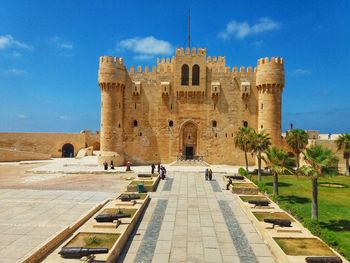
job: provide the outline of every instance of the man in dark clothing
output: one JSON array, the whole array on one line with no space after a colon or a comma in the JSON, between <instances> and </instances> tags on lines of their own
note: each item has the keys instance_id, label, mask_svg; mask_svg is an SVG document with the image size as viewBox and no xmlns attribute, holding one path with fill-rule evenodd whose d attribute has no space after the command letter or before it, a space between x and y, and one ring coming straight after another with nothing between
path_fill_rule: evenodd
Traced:
<instances>
[{"instance_id":1,"label":"man in dark clothing","mask_svg":"<svg viewBox=\"0 0 350 263\"><path fill-rule=\"evenodd\" d=\"M156 164L152 163L151 168L151 174L154 174L155 169L155 165Z\"/></svg>"}]
</instances>

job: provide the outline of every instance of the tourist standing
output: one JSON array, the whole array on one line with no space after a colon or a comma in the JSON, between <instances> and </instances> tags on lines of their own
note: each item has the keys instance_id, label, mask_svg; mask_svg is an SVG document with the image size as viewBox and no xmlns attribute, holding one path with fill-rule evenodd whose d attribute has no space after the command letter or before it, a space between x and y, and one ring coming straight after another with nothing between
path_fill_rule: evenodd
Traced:
<instances>
[{"instance_id":1,"label":"tourist standing","mask_svg":"<svg viewBox=\"0 0 350 263\"><path fill-rule=\"evenodd\" d=\"M209 176L209 171L208 167L205 171L205 180L208 180Z\"/></svg>"},{"instance_id":2,"label":"tourist standing","mask_svg":"<svg viewBox=\"0 0 350 263\"><path fill-rule=\"evenodd\" d=\"M103 162L104 170L108 170L108 163L106 161L104 163Z\"/></svg>"},{"instance_id":3,"label":"tourist standing","mask_svg":"<svg viewBox=\"0 0 350 263\"><path fill-rule=\"evenodd\" d=\"M211 182L212 178L212 171L213 170L209 169L209 179Z\"/></svg>"},{"instance_id":4,"label":"tourist standing","mask_svg":"<svg viewBox=\"0 0 350 263\"><path fill-rule=\"evenodd\" d=\"M155 165L156 164L152 163L151 168L151 174L154 174L155 169Z\"/></svg>"},{"instance_id":5,"label":"tourist standing","mask_svg":"<svg viewBox=\"0 0 350 263\"><path fill-rule=\"evenodd\" d=\"M160 173L160 169L161 167L160 163L158 163L157 167L158 175Z\"/></svg>"}]
</instances>

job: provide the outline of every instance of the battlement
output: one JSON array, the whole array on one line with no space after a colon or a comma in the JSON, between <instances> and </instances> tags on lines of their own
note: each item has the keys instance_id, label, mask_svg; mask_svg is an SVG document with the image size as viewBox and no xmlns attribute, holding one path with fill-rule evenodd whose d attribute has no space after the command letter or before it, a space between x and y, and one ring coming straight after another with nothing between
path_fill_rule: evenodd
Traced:
<instances>
[{"instance_id":1,"label":"battlement","mask_svg":"<svg viewBox=\"0 0 350 263\"><path fill-rule=\"evenodd\" d=\"M184 48L176 48L176 56L192 55L205 56L206 56L206 49L204 48L197 48L199 49L193 48L190 51L190 48L186 48L184 51Z\"/></svg>"},{"instance_id":2,"label":"battlement","mask_svg":"<svg viewBox=\"0 0 350 263\"><path fill-rule=\"evenodd\" d=\"M257 64L259 65L270 64L279 64L283 65L284 63L284 59L281 57L270 57L272 58L264 57L266 58L262 58L258 59L258 60Z\"/></svg>"},{"instance_id":3,"label":"battlement","mask_svg":"<svg viewBox=\"0 0 350 263\"><path fill-rule=\"evenodd\" d=\"M244 66L239 67L239 70L237 66L235 66L233 67L232 68L231 72L236 73L251 73L256 72L256 67L253 68L252 66L248 66L246 69Z\"/></svg>"},{"instance_id":4,"label":"battlement","mask_svg":"<svg viewBox=\"0 0 350 263\"><path fill-rule=\"evenodd\" d=\"M101 56L100 59L100 65L103 64L111 64L120 65L124 65L124 61L123 58L119 57L107 56Z\"/></svg>"}]
</instances>

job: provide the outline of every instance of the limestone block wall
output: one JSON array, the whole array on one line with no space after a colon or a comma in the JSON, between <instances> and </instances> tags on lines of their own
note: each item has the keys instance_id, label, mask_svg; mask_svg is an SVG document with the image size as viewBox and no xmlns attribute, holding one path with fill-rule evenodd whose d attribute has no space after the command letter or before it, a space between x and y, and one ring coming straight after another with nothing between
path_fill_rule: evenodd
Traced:
<instances>
[{"instance_id":1,"label":"limestone block wall","mask_svg":"<svg viewBox=\"0 0 350 263\"><path fill-rule=\"evenodd\" d=\"M14 150L47 154L53 157L62 157L62 145L69 143L74 146L74 154L76 155L78 151L86 146L85 135L82 133L24 133L16 132L18 133L8 132L0 132L0 147Z\"/></svg>"},{"instance_id":2,"label":"limestone block wall","mask_svg":"<svg viewBox=\"0 0 350 263\"><path fill-rule=\"evenodd\" d=\"M51 155L47 154L30 152L14 150L5 148L0 148L0 162L15 162L19 161L36 160L43 160L50 159L51 157Z\"/></svg>"}]
</instances>

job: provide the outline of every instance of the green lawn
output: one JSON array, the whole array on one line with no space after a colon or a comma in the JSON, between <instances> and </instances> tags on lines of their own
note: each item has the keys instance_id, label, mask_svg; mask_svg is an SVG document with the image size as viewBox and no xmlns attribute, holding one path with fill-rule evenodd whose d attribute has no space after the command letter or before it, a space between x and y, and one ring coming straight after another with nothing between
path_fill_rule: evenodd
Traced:
<instances>
[{"instance_id":1,"label":"green lawn","mask_svg":"<svg viewBox=\"0 0 350 263\"><path fill-rule=\"evenodd\" d=\"M350 257L350 177L341 176L325 177L319 179L319 223L318 225L310 220L311 214L311 180L305 177L289 176L279 176L279 189L280 195L277 199L280 207L290 212L300 220L310 229L337 250L345 256L349 261ZM272 194L272 176L264 176L263 181L268 192ZM334 187L326 187L328 184L338 184L345 186L344 188ZM256 183L256 176L252 178Z\"/></svg>"}]
</instances>

